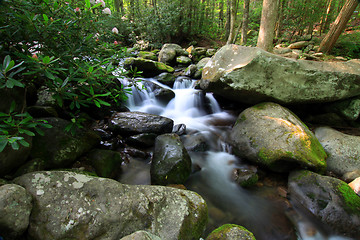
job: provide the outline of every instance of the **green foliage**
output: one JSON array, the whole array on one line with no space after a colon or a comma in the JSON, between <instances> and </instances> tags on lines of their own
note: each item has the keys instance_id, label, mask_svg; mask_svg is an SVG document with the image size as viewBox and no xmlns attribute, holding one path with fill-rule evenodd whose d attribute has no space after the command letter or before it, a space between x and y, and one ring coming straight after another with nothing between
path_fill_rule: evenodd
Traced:
<instances>
[{"instance_id":1,"label":"green foliage","mask_svg":"<svg viewBox=\"0 0 360 240\"><path fill-rule=\"evenodd\" d=\"M23 113L19 113L15 111L15 102L13 102L10 108L9 113L0 112L0 152L2 152L7 145L10 145L14 150L18 150L20 146L28 147L29 143L25 140L24 135L35 136L35 130L38 134L43 135L43 131L37 127L42 127L51 128L51 125L47 124L46 120L39 120L35 119L27 112Z\"/></svg>"},{"instance_id":2,"label":"green foliage","mask_svg":"<svg viewBox=\"0 0 360 240\"><path fill-rule=\"evenodd\" d=\"M350 33L341 35L338 40L333 49L331 53L337 56L344 56L344 52L349 58L360 58L360 32L355 31L355 32Z\"/></svg>"},{"instance_id":3,"label":"green foliage","mask_svg":"<svg viewBox=\"0 0 360 240\"><path fill-rule=\"evenodd\" d=\"M16 65L15 64L14 60L11 60L11 58L8 54L4 59L3 63L0 67L0 88L13 88L14 86L23 87L24 87L24 84L14 78L14 76L24 70L26 68L18 68L25 62L22 62Z\"/></svg>"}]
</instances>

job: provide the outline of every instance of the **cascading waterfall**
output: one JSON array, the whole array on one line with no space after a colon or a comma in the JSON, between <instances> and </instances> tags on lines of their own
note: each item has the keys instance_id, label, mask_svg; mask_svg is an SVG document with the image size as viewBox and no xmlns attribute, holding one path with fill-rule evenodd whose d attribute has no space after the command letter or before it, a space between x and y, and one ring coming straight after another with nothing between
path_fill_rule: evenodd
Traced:
<instances>
[{"instance_id":1,"label":"cascading waterfall","mask_svg":"<svg viewBox=\"0 0 360 240\"><path fill-rule=\"evenodd\" d=\"M172 90L176 96L165 106L158 100L146 83L150 82L170 90L170 88L158 82L154 79L142 79L143 81L132 87L133 93L128 95L127 105L130 110L156 114L173 119L175 124L185 124L187 129L203 136L207 141L209 148L207 152L189 152L193 165L199 166L201 170L193 174L186 185L188 189L198 192L205 198L209 206L210 218L212 209L220 209L224 215L222 224L233 223L245 226L254 233L257 239L271 240L290 239L286 231L292 227L284 227L285 223L278 223L278 219L287 219L282 211L263 198L259 197L240 187L229 178L234 168L243 166L240 159L229 153L231 148L226 142L227 136L231 130L231 125L235 122L236 117L222 110L216 100L211 93L205 93L195 89L195 81L185 77L177 77ZM319 231L313 235L309 235L306 230L312 223L304 218L295 222L298 239L307 240L317 239L321 240L330 239L348 239L341 237L327 237ZM135 172L141 172L140 176L142 180L150 181L150 177L145 175L143 170L139 169L139 164L135 164ZM135 179L124 183L147 184L151 182L142 182ZM220 122L228 122L228 126L216 123ZM124 85L128 86L129 82L122 80ZM130 175L134 177L134 173L129 169ZM219 221L213 225L219 226ZM146 166L141 162L140 167Z\"/></svg>"}]
</instances>

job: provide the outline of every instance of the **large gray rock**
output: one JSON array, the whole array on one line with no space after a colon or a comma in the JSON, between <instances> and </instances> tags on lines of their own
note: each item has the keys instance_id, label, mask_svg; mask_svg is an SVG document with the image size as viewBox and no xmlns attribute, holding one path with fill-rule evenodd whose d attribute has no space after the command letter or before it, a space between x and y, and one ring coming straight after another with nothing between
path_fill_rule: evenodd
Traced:
<instances>
[{"instance_id":1,"label":"large gray rock","mask_svg":"<svg viewBox=\"0 0 360 240\"><path fill-rule=\"evenodd\" d=\"M0 177L9 174L13 173L16 169L26 162L30 154L32 146L32 137L25 135L23 135L25 141L29 143L30 145L29 147L21 146L23 145L19 144L20 146L18 150L14 150L10 145L7 145L1 153L0 151Z\"/></svg>"},{"instance_id":2,"label":"large gray rock","mask_svg":"<svg viewBox=\"0 0 360 240\"><path fill-rule=\"evenodd\" d=\"M132 69L134 70L141 71L141 75L145 77L153 77L164 72L173 73L174 69L170 66L166 65L165 63L154 61L149 59L137 58L130 57L125 60L124 64L124 68L128 70Z\"/></svg>"},{"instance_id":3,"label":"large gray rock","mask_svg":"<svg viewBox=\"0 0 360 240\"><path fill-rule=\"evenodd\" d=\"M16 239L24 233L28 227L29 223L30 214L32 209L32 198L30 194L22 187L18 185L12 184L6 184L0 187L0 235L6 239Z\"/></svg>"},{"instance_id":4,"label":"large gray rock","mask_svg":"<svg viewBox=\"0 0 360 240\"><path fill-rule=\"evenodd\" d=\"M142 231L138 231L130 235L124 237L119 240L160 240L162 239L146 231L140 230Z\"/></svg>"},{"instance_id":5,"label":"large gray rock","mask_svg":"<svg viewBox=\"0 0 360 240\"><path fill-rule=\"evenodd\" d=\"M207 220L207 207L205 201L196 193L189 191L160 186L132 186L122 184L114 180L88 176L72 172L58 171L30 173L15 179L16 183L25 187L34 199L34 208L32 212L28 232L29 238L40 240L79 239L98 240L119 239L140 230L145 230L163 239L199 239L205 227Z\"/></svg>"},{"instance_id":6,"label":"large gray rock","mask_svg":"<svg viewBox=\"0 0 360 240\"><path fill-rule=\"evenodd\" d=\"M271 101L288 104L305 103L328 102L334 101L360 95L360 63L356 61L340 62L320 62L301 60L295 60L282 57L267 52L258 48L247 47L235 45L226 45L218 51L204 68L200 84L201 88L208 90L231 100L253 104L265 101Z\"/></svg>"},{"instance_id":7,"label":"large gray rock","mask_svg":"<svg viewBox=\"0 0 360 240\"><path fill-rule=\"evenodd\" d=\"M176 56L183 55L184 51L179 45L175 44L164 44L162 47L162 48L159 53L158 60L160 62L167 64L173 64L176 60Z\"/></svg>"},{"instance_id":8,"label":"large gray rock","mask_svg":"<svg viewBox=\"0 0 360 240\"><path fill-rule=\"evenodd\" d=\"M187 151L181 141L180 137L176 134L165 134L157 137L155 141L155 147L152 160L151 167L151 182L154 184L166 185L169 184L183 184L187 180L190 175L191 171L191 160L189 155Z\"/></svg>"},{"instance_id":9,"label":"large gray rock","mask_svg":"<svg viewBox=\"0 0 360 240\"><path fill-rule=\"evenodd\" d=\"M337 175L339 177L345 179L348 174L352 172L356 172L352 180L357 177L360 177L360 136L354 136L345 134L338 131L329 127L320 127L315 129L315 135L318 139L328 155L327 162L327 171Z\"/></svg>"},{"instance_id":10,"label":"large gray rock","mask_svg":"<svg viewBox=\"0 0 360 240\"><path fill-rule=\"evenodd\" d=\"M317 171L324 172L326 168L326 153L312 132L294 114L287 109L275 103L263 103L244 110L239 116L232 130L230 137L232 141L235 153L241 157L266 167L274 171L279 172L288 171L296 167L300 167Z\"/></svg>"},{"instance_id":11,"label":"large gray rock","mask_svg":"<svg viewBox=\"0 0 360 240\"><path fill-rule=\"evenodd\" d=\"M123 158L120 152L110 150L98 149L93 149L86 155L86 159L88 160L92 167L94 167L97 175L101 177L111 178L115 178L118 177L121 171L121 165L123 161Z\"/></svg>"},{"instance_id":12,"label":"large gray rock","mask_svg":"<svg viewBox=\"0 0 360 240\"><path fill-rule=\"evenodd\" d=\"M138 112L120 112L116 113L111 117L109 127L114 131L120 134L130 135L134 135L142 133L154 133L158 135L171 132L173 127L174 122L170 119L165 117L160 116L146 113Z\"/></svg>"},{"instance_id":13,"label":"large gray rock","mask_svg":"<svg viewBox=\"0 0 360 240\"><path fill-rule=\"evenodd\" d=\"M90 130L76 129L74 135L69 132L65 132L65 128L72 122L59 118L45 118L52 127L53 128L43 128L44 136L36 135L33 139L33 146L30 154L32 158L39 158L45 161L45 169L56 168L65 168L74 162L77 158L91 150L100 141L100 137L95 132Z\"/></svg>"},{"instance_id":14,"label":"large gray rock","mask_svg":"<svg viewBox=\"0 0 360 240\"><path fill-rule=\"evenodd\" d=\"M206 240L252 240L256 240L253 234L245 228L241 226L233 224L226 224L216 229L210 233Z\"/></svg>"},{"instance_id":15,"label":"large gray rock","mask_svg":"<svg viewBox=\"0 0 360 240\"><path fill-rule=\"evenodd\" d=\"M338 179L326 176L322 176L318 174L305 170L292 172L289 176L289 186L290 200L295 202L296 204L300 204L312 213L321 221L330 227L339 234L354 237L358 239L359 235L360 221L360 197L344 182Z\"/></svg>"}]
</instances>

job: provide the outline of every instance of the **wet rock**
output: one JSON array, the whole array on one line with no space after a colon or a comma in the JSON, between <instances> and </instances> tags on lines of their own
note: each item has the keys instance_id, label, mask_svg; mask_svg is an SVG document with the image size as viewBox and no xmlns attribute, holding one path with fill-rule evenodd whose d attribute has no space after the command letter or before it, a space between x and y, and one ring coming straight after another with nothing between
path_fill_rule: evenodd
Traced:
<instances>
[{"instance_id":1,"label":"wet rock","mask_svg":"<svg viewBox=\"0 0 360 240\"><path fill-rule=\"evenodd\" d=\"M202 74L203 69L210 60L210 58L206 57L204 58L202 58L196 65L196 71L193 76L194 76L195 79L200 79Z\"/></svg>"},{"instance_id":2,"label":"wet rock","mask_svg":"<svg viewBox=\"0 0 360 240\"><path fill-rule=\"evenodd\" d=\"M191 54L195 62L197 62L206 57L206 55L207 49L204 47L197 47L192 49Z\"/></svg>"},{"instance_id":3,"label":"wet rock","mask_svg":"<svg viewBox=\"0 0 360 240\"><path fill-rule=\"evenodd\" d=\"M348 120L353 121L357 120L360 114L360 100L359 96L354 98L348 99L331 104L328 106L326 106L326 110L331 112L335 112L342 116L343 117Z\"/></svg>"},{"instance_id":4,"label":"wet rock","mask_svg":"<svg viewBox=\"0 0 360 240\"><path fill-rule=\"evenodd\" d=\"M217 50L215 49L207 49L206 54L207 57L212 57L214 54L215 56L215 54Z\"/></svg>"},{"instance_id":5,"label":"wet rock","mask_svg":"<svg viewBox=\"0 0 360 240\"><path fill-rule=\"evenodd\" d=\"M231 179L235 182L242 187L249 187L255 185L257 182L259 177L258 177L256 169L246 169L234 168L232 172Z\"/></svg>"},{"instance_id":6,"label":"wet rock","mask_svg":"<svg viewBox=\"0 0 360 240\"><path fill-rule=\"evenodd\" d=\"M197 70L197 68L195 64L192 64L188 66L185 70L183 75L185 76L192 77L193 77Z\"/></svg>"},{"instance_id":7,"label":"wet rock","mask_svg":"<svg viewBox=\"0 0 360 240\"><path fill-rule=\"evenodd\" d=\"M155 53L147 51L141 51L138 53L138 57L145 59L154 60L152 61L157 61L157 55Z\"/></svg>"},{"instance_id":8,"label":"wet rock","mask_svg":"<svg viewBox=\"0 0 360 240\"><path fill-rule=\"evenodd\" d=\"M22 235L27 230L29 223L30 214L32 209L32 198L30 194L22 187L18 185L12 184L7 184L0 187L0 235L6 239L16 239Z\"/></svg>"},{"instance_id":9,"label":"wet rock","mask_svg":"<svg viewBox=\"0 0 360 240\"><path fill-rule=\"evenodd\" d=\"M358 230L360 226L360 197L344 182L338 179L326 176L322 176L318 174L305 170L290 172L289 179L289 185L288 187L291 200L298 202L316 216L320 221L329 226L337 233L345 236L358 237Z\"/></svg>"},{"instance_id":10,"label":"wet rock","mask_svg":"<svg viewBox=\"0 0 360 240\"><path fill-rule=\"evenodd\" d=\"M144 133L154 133L158 135L171 132L173 127L173 120L168 118L146 113L138 112L122 112L120 113L114 113L110 119L109 128L115 132L120 134L129 135L134 135Z\"/></svg>"},{"instance_id":11,"label":"wet rock","mask_svg":"<svg viewBox=\"0 0 360 240\"><path fill-rule=\"evenodd\" d=\"M155 139L157 136L156 134L152 133L141 133L143 134L133 135L126 139L126 142L132 145L140 147L149 147L154 146L155 140Z\"/></svg>"},{"instance_id":12,"label":"wet rock","mask_svg":"<svg viewBox=\"0 0 360 240\"><path fill-rule=\"evenodd\" d=\"M42 128L45 136L37 135L33 138L33 146L30 154L32 158L39 158L44 160L46 169L63 167L64 168L75 162L77 158L86 153L100 142L100 138L94 131L90 130L77 129L73 136L70 132L65 132L65 127L71 123L66 120L58 118L45 118L52 127L53 128Z\"/></svg>"},{"instance_id":13,"label":"wet rock","mask_svg":"<svg viewBox=\"0 0 360 240\"><path fill-rule=\"evenodd\" d=\"M342 178L348 173L358 170L360 170L360 136L354 136L345 134L338 131L329 127L320 127L315 129L315 135L318 139L325 150L328 154L327 163L327 171L328 171ZM359 175L352 177L360 177Z\"/></svg>"},{"instance_id":14,"label":"wet rock","mask_svg":"<svg viewBox=\"0 0 360 240\"><path fill-rule=\"evenodd\" d=\"M111 178L115 178L120 175L121 169L121 165L123 161L121 154L118 152L110 150L97 149L93 149L93 150L89 152L86 156L86 157L88 161L95 170L96 174L101 177Z\"/></svg>"},{"instance_id":15,"label":"wet rock","mask_svg":"<svg viewBox=\"0 0 360 240\"><path fill-rule=\"evenodd\" d=\"M204 152L208 150L209 150L209 145L208 145L206 137L200 133L197 134L187 135L186 136L182 138L184 145L187 150L187 151L200 152Z\"/></svg>"},{"instance_id":16,"label":"wet rock","mask_svg":"<svg viewBox=\"0 0 360 240\"><path fill-rule=\"evenodd\" d=\"M174 133L180 136L186 133L186 125L184 124L178 124L174 126L172 132L173 133Z\"/></svg>"},{"instance_id":17,"label":"wet rock","mask_svg":"<svg viewBox=\"0 0 360 240\"><path fill-rule=\"evenodd\" d=\"M145 230L163 239L199 239L205 227L207 220L207 209L205 201L197 194L193 192L160 186L143 186L125 185L110 179L89 176L71 172L58 171L40 172L26 174L14 180L21 185L32 195L35 207L32 212L28 234L29 238L38 240L83 239L96 239L100 240L111 239L119 239L140 230Z\"/></svg>"},{"instance_id":18,"label":"wet rock","mask_svg":"<svg viewBox=\"0 0 360 240\"><path fill-rule=\"evenodd\" d=\"M175 75L171 74L172 73L168 73L164 72L166 73L162 73L155 77L155 79L161 83L166 85L170 87L172 87L174 83L176 78Z\"/></svg>"},{"instance_id":19,"label":"wet rock","mask_svg":"<svg viewBox=\"0 0 360 240\"><path fill-rule=\"evenodd\" d=\"M189 57L183 56L179 56L176 58L176 62L181 65L185 65L186 66L191 64L192 62L192 61Z\"/></svg>"},{"instance_id":20,"label":"wet rock","mask_svg":"<svg viewBox=\"0 0 360 240\"><path fill-rule=\"evenodd\" d=\"M34 158L27 162L23 165L18 168L14 175L16 177L20 176L27 173L32 172L45 170L45 162L43 159L39 158Z\"/></svg>"},{"instance_id":21,"label":"wet rock","mask_svg":"<svg viewBox=\"0 0 360 240\"><path fill-rule=\"evenodd\" d=\"M293 51L289 48L276 48L272 51L276 54L282 55L285 54L292 52Z\"/></svg>"},{"instance_id":22,"label":"wet rock","mask_svg":"<svg viewBox=\"0 0 360 240\"><path fill-rule=\"evenodd\" d=\"M159 53L158 60L160 62L171 65L172 64L175 62L176 58L176 56L182 55L184 51L179 45L175 44L164 44L162 47L162 48Z\"/></svg>"},{"instance_id":23,"label":"wet rock","mask_svg":"<svg viewBox=\"0 0 360 240\"><path fill-rule=\"evenodd\" d=\"M0 177L9 174L13 173L15 170L26 162L30 154L32 146L33 138L27 135L23 135L25 141L29 143L30 145L29 147L21 146L23 145L19 144L20 146L18 150L14 150L10 145L7 145L1 153L0 151Z\"/></svg>"},{"instance_id":24,"label":"wet rock","mask_svg":"<svg viewBox=\"0 0 360 240\"><path fill-rule=\"evenodd\" d=\"M243 103L254 104L266 101L288 104L331 102L356 96L360 94L360 64L354 61L342 62L318 62L302 60L295 60L286 58L266 52L258 48L247 47L235 45L226 45L218 51L204 69L200 83L201 88L234 101Z\"/></svg>"},{"instance_id":25,"label":"wet rock","mask_svg":"<svg viewBox=\"0 0 360 240\"><path fill-rule=\"evenodd\" d=\"M124 68L128 70L132 68L133 69L137 68L136 69L139 71L143 71L142 76L147 77L153 77L160 74L161 73L166 72L171 73L175 72L173 68L161 62L159 62L147 59L139 58L127 58L124 63Z\"/></svg>"},{"instance_id":26,"label":"wet rock","mask_svg":"<svg viewBox=\"0 0 360 240\"><path fill-rule=\"evenodd\" d=\"M191 171L191 160L189 155L187 151L181 141L179 136L175 134L165 134L157 137L155 143L155 147L152 160L151 167L151 182L154 184L166 185L171 184L183 184L187 180L190 175Z\"/></svg>"},{"instance_id":27,"label":"wet rock","mask_svg":"<svg viewBox=\"0 0 360 240\"><path fill-rule=\"evenodd\" d=\"M274 103L262 103L247 109L239 115L230 135L234 152L240 157L261 165L266 167L275 172L285 172L298 167L316 170L314 171L324 172L326 168L326 153L312 132L295 115L286 108Z\"/></svg>"},{"instance_id":28,"label":"wet rock","mask_svg":"<svg viewBox=\"0 0 360 240\"><path fill-rule=\"evenodd\" d=\"M357 178L351 182L350 181L349 186L353 189L356 194L360 196L360 177Z\"/></svg>"},{"instance_id":29,"label":"wet rock","mask_svg":"<svg viewBox=\"0 0 360 240\"><path fill-rule=\"evenodd\" d=\"M216 229L210 233L206 240L235 240L233 239L242 240L255 240L255 238L253 234L245 228L241 226L233 224L226 224Z\"/></svg>"},{"instance_id":30,"label":"wet rock","mask_svg":"<svg viewBox=\"0 0 360 240\"><path fill-rule=\"evenodd\" d=\"M36 118L53 117L58 117L58 114L54 107L48 106L32 106L27 108L27 112L33 117Z\"/></svg>"},{"instance_id":31,"label":"wet rock","mask_svg":"<svg viewBox=\"0 0 360 240\"><path fill-rule=\"evenodd\" d=\"M149 232L145 231L138 231L134 233L124 237L119 240L162 240L159 237L154 235Z\"/></svg>"}]
</instances>

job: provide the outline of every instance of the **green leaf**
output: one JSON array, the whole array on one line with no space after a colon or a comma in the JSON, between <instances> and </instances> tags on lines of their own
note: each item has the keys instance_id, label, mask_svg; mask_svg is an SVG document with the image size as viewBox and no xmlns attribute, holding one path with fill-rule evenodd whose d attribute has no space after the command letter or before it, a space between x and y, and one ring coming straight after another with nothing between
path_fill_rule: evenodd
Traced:
<instances>
[{"instance_id":1,"label":"green leaf","mask_svg":"<svg viewBox=\"0 0 360 240\"><path fill-rule=\"evenodd\" d=\"M1 139L3 140L0 140L0 152L2 152L8 143L9 142L5 139Z\"/></svg>"},{"instance_id":2,"label":"green leaf","mask_svg":"<svg viewBox=\"0 0 360 240\"><path fill-rule=\"evenodd\" d=\"M11 143L11 146L14 150L18 150L19 149L19 145L17 141L15 141Z\"/></svg>"},{"instance_id":3,"label":"green leaf","mask_svg":"<svg viewBox=\"0 0 360 240\"><path fill-rule=\"evenodd\" d=\"M35 128L36 131L39 135L44 136L44 131L43 131L39 128Z\"/></svg>"},{"instance_id":4,"label":"green leaf","mask_svg":"<svg viewBox=\"0 0 360 240\"><path fill-rule=\"evenodd\" d=\"M92 73L94 69L93 65L92 67L91 65L88 70L89 73Z\"/></svg>"},{"instance_id":5,"label":"green leaf","mask_svg":"<svg viewBox=\"0 0 360 240\"><path fill-rule=\"evenodd\" d=\"M5 72L8 72L9 71L14 67L15 63L12 59L6 68L5 67Z\"/></svg>"},{"instance_id":6,"label":"green leaf","mask_svg":"<svg viewBox=\"0 0 360 240\"><path fill-rule=\"evenodd\" d=\"M25 129L21 129L22 131L21 132L24 133L29 136L35 136L35 134L34 133L30 131ZM20 130L18 131L20 132Z\"/></svg>"},{"instance_id":7,"label":"green leaf","mask_svg":"<svg viewBox=\"0 0 360 240\"><path fill-rule=\"evenodd\" d=\"M100 104L107 106L111 106L111 104L100 99L96 99L98 100Z\"/></svg>"},{"instance_id":8,"label":"green leaf","mask_svg":"<svg viewBox=\"0 0 360 240\"><path fill-rule=\"evenodd\" d=\"M0 113L0 117L7 117L8 115L8 114L1 112Z\"/></svg>"},{"instance_id":9,"label":"green leaf","mask_svg":"<svg viewBox=\"0 0 360 240\"><path fill-rule=\"evenodd\" d=\"M92 85L90 88L90 94L93 95L94 95L94 91Z\"/></svg>"},{"instance_id":10,"label":"green leaf","mask_svg":"<svg viewBox=\"0 0 360 240\"><path fill-rule=\"evenodd\" d=\"M96 100L94 100L95 105L99 108L101 107L100 103Z\"/></svg>"},{"instance_id":11,"label":"green leaf","mask_svg":"<svg viewBox=\"0 0 360 240\"><path fill-rule=\"evenodd\" d=\"M50 62L50 57L49 56L45 56L43 59L43 63L45 64L49 64Z\"/></svg>"},{"instance_id":12,"label":"green leaf","mask_svg":"<svg viewBox=\"0 0 360 240\"><path fill-rule=\"evenodd\" d=\"M44 73L46 77L48 77L50 79L54 80L55 78L55 76L51 73L47 71L44 72L46 73Z\"/></svg>"},{"instance_id":13,"label":"green leaf","mask_svg":"<svg viewBox=\"0 0 360 240\"><path fill-rule=\"evenodd\" d=\"M28 147L31 145L29 143L24 140L19 140L20 144L24 146L24 147Z\"/></svg>"},{"instance_id":14,"label":"green leaf","mask_svg":"<svg viewBox=\"0 0 360 240\"><path fill-rule=\"evenodd\" d=\"M2 71L5 72L6 72L6 70L8 67L10 63L11 59L12 58L8 55L4 58L3 63L3 67Z\"/></svg>"},{"instance_id":15,"label":"green leaf","mask_svg":"<svg viewBox=\"0 0 360 240\"><path fill-rule=\"evenodd\" d=\"M101 2L91 7L91 9L97 8L97 7L101 6L102 3Z\"/></svg>"},{"instance_id":16,"label":"green leaf","mask_svg":"<svg viewBox=\"0 0 360 240\"><path fill-rule=\"evenodd\" d=\"M48 16L45 14L43 14L44 21L45 25L47 25L49 20Z\"/></svg>"},{"instance_id":17,"label":"green leaf","mask_svg":"<svg viewBox=\"0 0 360 240\"><path fill-rule=\"evenodd\" d=\"M14 112L16 105L15 101L12 101L9 112L11 113Z\"/></svg>"},{"instance_id":18,"label":"green leaf","mask_svg":"<svg viewBox=\"0 0 360 240\"><path fill-rule=\"evenodd\" d=\"M86 6L86 8L90 9L91 7L90 0L86 0L85 2Z\"/></svg>"}]
</instances>

